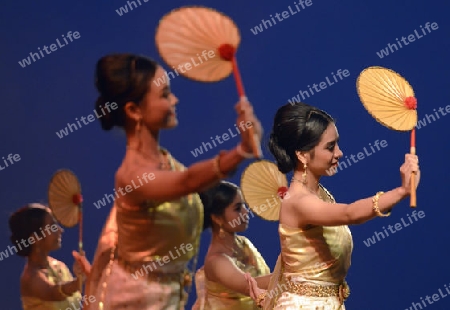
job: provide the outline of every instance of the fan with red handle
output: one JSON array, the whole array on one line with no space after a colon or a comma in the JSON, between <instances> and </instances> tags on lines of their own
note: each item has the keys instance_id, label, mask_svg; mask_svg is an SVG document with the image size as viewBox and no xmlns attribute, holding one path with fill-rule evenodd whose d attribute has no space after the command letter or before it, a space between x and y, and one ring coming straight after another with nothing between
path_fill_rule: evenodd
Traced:
<instances>
[{"instance_id":1,"label":"fan with red handle","mask_svg":"<svg viewBox=\"0 0 450 310\"><path fill-rule=\"evenodd\" d=\"M412 87L405 78L396 72L390 69L378 66L372 66L363 70L358 77L356 83L357 91L361 101L368 112L382 125L392 130L405 132L410 131L410 153L416 155L416 140L415 129L417 122L417 100ZM415 172L411 176L411 183L410 208L416 208L416 197Z\"/></svg>"},{"instance_id":2,"label":"fan with red handle","mask_svg":"<svg viewBox=\"0 0 450 310\"><path fill-rule=\"evenodd\" d=\"M160 20L155 37L156 45L161 56L168 65L175 68L176 72L192 80L203 82L217 82L226 78L233 72L239 97L247 99L237 63L236 52L241 40L239 30L231 18L213 9L199 6L187 6L173 10ZM254 129L251 125L249 130L252 137L253 151L254 156L258 159L262 157L262 152L259 139L254 133Z\"/></svg>"},{"instance_id":3,"label":"fan with red handle","mask_svg":"<svg viewBox=\"0 0 450 310\"><path fill-rule=\"evenodd\" d=\"M53 175L49 185L48 194L49 207L50 207L54 216L63 227L71 228L78 224L79 224L79 239L78 246L80 255L84 255L82 238L83 234L83 230L82 203L83 199L81 193L81 186L75 174L71 170L65 169L59 170ZM80 281L80 286L82 285Z\"/></svg>"}]
</instances>

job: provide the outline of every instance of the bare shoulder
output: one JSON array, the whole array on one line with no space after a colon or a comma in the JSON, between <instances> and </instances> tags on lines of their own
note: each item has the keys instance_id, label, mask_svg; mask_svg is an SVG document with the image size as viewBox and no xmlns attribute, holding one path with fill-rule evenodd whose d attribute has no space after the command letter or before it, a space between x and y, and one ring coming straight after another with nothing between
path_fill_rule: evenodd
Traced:
<instances>
[{"instance_id":1,"label":"bare shoulder","mask_svg":"<svg viewBox=\"0 0 450 310\"><path fill-rule=\"evenodd\" d=\"M305 198L309 195L301 192L298 192L290 195L289 199L283 200L282 202L280 214L280 224L284 224L292 227L296 227L300 225L300 218L299 220L300 209L304 206Z\"/></svg>"},{"instance_id":2,"label":"bare shoulder","mask_svg":"<svg viewBox=\"0 0 450 310\"><path fill-rule=\"evenodd\" d=\"M117 187L124 187L131 184L133 180L136 182L140 179L144 178L146 174L149 178L153 172L153 174L158 171L158 166L155 164L147 162L144 162L136 158L125 158L121 165L116 172L115 177Z\"/></svg>"},{"instance_id":3,"label":"bare shoulder","mask_svg":"<svg viewBox=\"0 0 450 310\"><path fill-rule=\"evenodd\" d=\"M205 258L204 266L204 270L206 277L212 280L213 280L218 277L217 276L217 271L222 269L225 267L234 265L233 261L229 256L222 252L216 251L210 251Z\"/></svg>"},{"instance_id":4,"label":"bare shoulder","mask_svg":"<svg viewBox=\"0 0 450 310\"><path fill-rule=\"evenodd\" d=\"M25 296L31 296L35 295L36 288L49 281L46 279L45 271L42 269L38 269L30 267L27 265L24 269L20 279L21 294Z\"/></svg>"},{"instance_id":5,"label":"bare shoulder","mask_svg":"<svg viewBox=\"0 0 450 310\"><path fill-rule=\"evenodd\" d=\"M31 282L33 278L33 277L37 276L36 273L36 271L26 265L22 273L20 278L20 282L21 294L24 295L29 295L29 294L31 291Z\"/></svg>"},{"instance_id":6,"label":"bare shoulder","mask_svg":"<svg viewBox=\"0 0 450 310\"><path fill-rule=\"evenodd\" d=\"M126 195L129 193L140 187L144 184L146 184L155 179L155 175L158 171L158 167L155 163L144 162L139 159L135 158L125 158L121 166L117 170L115 174L115 186L118 193L117 194L129 204L139 204L139 201L135 201L135 199L130 199L135 195Z\"/></svg>"}]
</instances>

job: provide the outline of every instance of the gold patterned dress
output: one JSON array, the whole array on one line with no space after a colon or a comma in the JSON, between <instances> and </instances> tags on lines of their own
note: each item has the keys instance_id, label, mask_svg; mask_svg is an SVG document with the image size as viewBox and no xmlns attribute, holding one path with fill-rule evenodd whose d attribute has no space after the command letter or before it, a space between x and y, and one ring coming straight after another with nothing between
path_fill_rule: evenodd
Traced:
<instances>
[{"instance_id":1,"label":"gold patterned dress","mask_svg":"<svg viewBox=\"0 0 450 310\"><path fill-rule=\"evenodd\" d=\"M258 309L251 297L241 294L231 290L219 283L207 280L203 268L200 268L197 272L195 278L196 283L197 299L195 304L192 309L197 310L254 310ZM239 236L240 241L244 244L244 252L246 253L246 257L250 257L249 263L246 264L234 257L230 257L239 269L245 273L249 273L254 277L270 274L270 270L263 258L256 248L248 239L243 236Z\"/></svg>"},{"instance_id":2,"label":"gold patterned dress","mask_svg":"<svg viewBox=\"0 0 450 310\"><path fill-rule=\"evenodd\" d=\"M190 287L189 262L195 262L199 248L199 242L203 224L203 207L198 194L191 194L174 201L166 202L147 201L144 206L134 207L123 204L115 205L103 230L95 256L91 273L85 294L95 296L96 301L87 308L93 310L101 309L108 310L141 310L184 309L187 298L185 288ZM175 160L164 150L167 155L172 170L183 170L186 168Z\"/></svg>"},{"instance_id":3,"label":"gold patterned dress","mask_svg":"<svg viewBox=\"0 0 450 310\"><path fill-rule=\"evenodd\" d=\"M281 246L281 253L276 264L269 286L267 294L267 300L264 305L264 309L283 309L287 310L294 309L319 310L345 310L344 299L348 297L349 291L345 278L351 263L351 256L353 245L351 233L347 225L330 227L320 226L311 226L306 229L295 228L280 224L279 231ZM335 203L334 199L325 188L321 187L321 199Z\"/></svg>"},{"instance_id":4,"label":"gold patterned dress","mask_svg":"<svg viewBox=\"0 0 450 310\"><path fill-rule=\"evenodd\" d=\"M66 310L70 309L77 310L80 308L81 295L78 291L69 297L65 300L61 301L44 301L38 298L32 297L22 296L21 298L23 310ZM52 258L49 258L49 267L47 271L46 276L50 284L62 284L66 282L71 281L74 279L70 271L66 265L62 262Z\"/></svg>"}]
</instances>

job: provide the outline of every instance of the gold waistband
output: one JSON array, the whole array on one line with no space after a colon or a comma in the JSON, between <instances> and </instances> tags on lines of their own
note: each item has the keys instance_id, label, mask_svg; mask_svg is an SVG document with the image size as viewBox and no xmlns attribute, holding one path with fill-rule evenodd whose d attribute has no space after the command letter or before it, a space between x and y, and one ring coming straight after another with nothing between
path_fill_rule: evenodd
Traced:
<instances>
[{"instance_id":1,"label":"gold waistband","mask_svg":"<svg viewBox=\"0 0 450 310\"><path fill-rule=\"evenodd\" d=\"M192 276L187 269L179 272L165 272L158 269L158 263L151 261L143 262L145 261L139 261L133 262L127 261L120 257L118 257L117 260L118 264L128 273L132 274L133 278L137 279L141 278L145 278L149 281L155 281L161 283L179 282L183 286L187 286L191 284L192 280Z\"/></svg>"},{"instance_id":2,"label":"gold waistband","mask_svg":"<svg viewBox=\"0 0 450 310\"><path fill-rule=\"evenodd\" d=\"M287 281L288 287L288 292L300 295L311 297L338 297L342 305L342 303L350 296L350 291L349 287L345 281L339 285L325 285L309 284L305 284L297 283L289 280Z\"/></svg>"}]
</instances>

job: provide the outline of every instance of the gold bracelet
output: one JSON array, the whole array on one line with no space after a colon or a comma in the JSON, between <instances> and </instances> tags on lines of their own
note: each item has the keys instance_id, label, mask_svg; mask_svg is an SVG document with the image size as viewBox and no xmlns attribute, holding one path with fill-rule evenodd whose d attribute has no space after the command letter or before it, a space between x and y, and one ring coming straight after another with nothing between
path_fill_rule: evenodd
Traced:
<instances>
[{"instance_id":1,"label":"gold bracelet","mask_svg":"<svg viewBox=\"0 0 450 310\"><path fill-rule=\"evenodd\" d=\"M70 295L68 295L63 292L61 284L58 284L58 292L62 295L67 298L70 297L72 296Z\"/></svg>"},{"instance_id":2,"label":"gold bracelet","mask_svg":"<svg viewBox=\"0 0 450 310\"><path fill-rule=\"evenodd\" d=\"M220 159L220 155L218 155L213 159L214 169L214 170L216 174L219 178L219 179L223 179L226 178L226 175L222 173L222 171L220 169L220 162L219 164Z\"/></svg>"},{"instance_id":3,"label":"gold bracelet","mask_svg":"<svg viewBox=\"0 0 450 310\"><path fill-rule=\"evenodd\" d=\"M386 217L390 216L391 212L389 212L385 214L381 213L378 206L378 201L381 195L385 194L384 193L383 191L378 191L380 192L377 192L375 196L374 196L372 200L373 204L373 210L376 214L377 216L382 217Z\"/></svg>"},{"instance_id":4,"label":"gold bracelet","mask_svg":"<svg viewBox=\"0 0 450 310\"><path fill-rule=\"evenodd\" d=\"M258 295L256 301L256 305L258 308L262 308L263 307L262 303L263 303L267 293L267 291L264 291L264 292Z\"/></svg>"}]
</instances>

